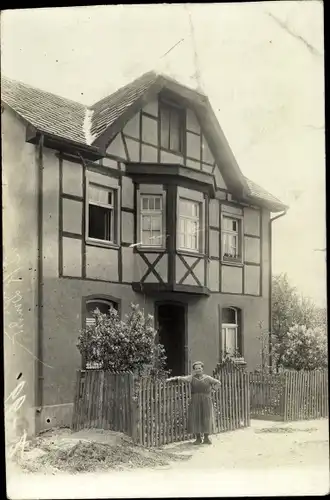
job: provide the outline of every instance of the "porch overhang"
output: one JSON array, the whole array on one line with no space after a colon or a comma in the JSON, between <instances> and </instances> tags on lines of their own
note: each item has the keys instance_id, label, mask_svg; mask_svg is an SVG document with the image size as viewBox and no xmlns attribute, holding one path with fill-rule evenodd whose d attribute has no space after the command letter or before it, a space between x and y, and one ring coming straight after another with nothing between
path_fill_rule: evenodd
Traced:
<instances>
[{"instance_id":1,"label":"porch overhang","mask_svg":"<svg viewBox=\"0 0 330 500\"><path fill-rule=\"evenodd\" d=\"M197 190L208 193L211 198L215 198L215 191L214 176L211 174L178 164L168 163L157 164L149 163L131 163L126 163L126 173L138 183L154 183L173 184L188 188Z\"/></svg>"},{"instance_id":2,"label":"porch overhang","mask_svg":"<svg viewBox=\"0 0 330 500\"><path fill-rule=\"evenodd\" d=\"M203 286L186 285L182 284L160 283L150 283L132 282L132 289L137 293L149 295L154 295L169 292L201 296L210 296L210 291L207 287Z\"/></svg>"}]
</instances>

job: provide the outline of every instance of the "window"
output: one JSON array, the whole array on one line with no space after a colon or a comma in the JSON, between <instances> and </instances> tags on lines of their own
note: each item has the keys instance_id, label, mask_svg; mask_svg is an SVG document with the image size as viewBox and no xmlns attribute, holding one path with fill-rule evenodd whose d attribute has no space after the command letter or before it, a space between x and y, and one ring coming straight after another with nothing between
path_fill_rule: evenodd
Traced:
<instances>
[{"instance_id":1,"label":"window","mask_svg":"<svg viewBox=\"0 0 330 500\"><path fill-rule=\"evenodd\" d=\"M200 236L200 203L184 199L179 199L179 224L178 228L179 248L181 249L193 251L199 251L200 245L199 246Z\"/></svg>"},{"instance_id":2,"label":"window","mask_svg":"<svg viewBox=\"0 0 330 500\"><path fill-rule=\"evenodd\" d=\"M241 220L235 218L224 216L222 219L222 254L224 260L241 260L241 243L240 228Z\"/></svg>"},{"instance_id":3,"label":"window","mask_svg":"<svg viewBox=\"0 0 330 500\"><path fill-rule=\"evenodd\" d=\"M118 310L118 303L107 300L99 299L94 299L86 301L86 316L85 320L86 322L86 326L90 326L94 325L96 321L93 315L96 309L99 309L102 314L109 314L109 311L112 307ZM102 367L102 363L92 362L86 360L86 369L97 369Z\"/></svg>"},{"instance_id":4,"label":"window","mask_svg":"<svg viewBox=\"0 0 330 500\"><path fill-rule=\"evenodd\" d=\"M179 153L183 153L183 117L182 110L176 107L167 105L162 103L160 107L161 135L161 147L168 150Z\"/></svg>"},{"instance_id":5,"label":"window","mask_svg":"<svg viewBox=\"0 0 330 500\"><path fill-rule=\"evenodd\" d=\"M163 243L163 197L160 195L140 195L141 211L141 242L143 246L152 247L160 247Z\"/></svg>"},{"instance_id":6,"label":"window","mask_svg":"<svg viewBox=\"0 0 330 500\"><path fill-rule=\"evenodd\" d=\"M93 239L107 242L116 243L115 213L116 191L108 188L97 185L92 183L88 183L88 224L87 233L88 237Z\"/></svg>"},{"instance_id":7,"label":"window","mask_svg":"<svg viewBox=\"0 0 330 500\"><path fill-rule=\"evenodd\" d=\"M239 350L240 352L239 337L239 317L238 310L234 308L231 307L222 309L222 336L222 343L221 347L223 356L227 355L233 357L237 357Z\"/></svg>"}]
</instances>

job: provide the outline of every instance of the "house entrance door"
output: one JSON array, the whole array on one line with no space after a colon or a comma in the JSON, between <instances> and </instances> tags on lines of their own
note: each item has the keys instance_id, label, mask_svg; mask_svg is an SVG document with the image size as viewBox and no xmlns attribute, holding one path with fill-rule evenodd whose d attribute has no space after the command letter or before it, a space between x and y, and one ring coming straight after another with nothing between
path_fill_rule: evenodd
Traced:
<instances>
[{"instance_id":1,"label":"house entrance door","mask_svg":"<svg viewBox=\"0 0 330 500\"><path fill-rule=\"evenodd\" d=\"M159 342L164 345L166 351L167 361L167 368L171 370L171 375L176 376L185 374L186 362L185 350L186 340L186 315L185 306L181 304L167 302L156 304L156 317L158 328L158 334Z\"/></svg>"}]
</instances>

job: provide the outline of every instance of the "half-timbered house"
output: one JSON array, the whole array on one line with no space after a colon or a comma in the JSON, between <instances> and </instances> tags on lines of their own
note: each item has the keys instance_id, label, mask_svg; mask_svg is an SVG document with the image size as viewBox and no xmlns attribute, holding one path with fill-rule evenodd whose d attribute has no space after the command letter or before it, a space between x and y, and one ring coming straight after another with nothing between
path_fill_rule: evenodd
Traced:
<instances>
[{"instance_id":1,"label":"half-timbered house","mask_svg":"<svg viewBox=\"0 0 330 500\"><path fill-rule=\"evenodd\" d=\"M13 247L20 251L19 275L24 316L24 348L21 354L26 359L24 373L29 381L27 397L31 403L31 422L38 415L38 429L69 421L72 407L76 369L81 368L81 358L76 346L78 332L91 318L92 311L97 307L106 313L111 303L124 316L132 302L138 304L154 316L160 340L166 347L169 368L176 374L188 372L194 358L204 360L206 371L211 372L225 353L243 357L250 370L260 363L259 324L267 331L270 323L271 213L285 211L286 207L277 199L243 175L226 140L207 97L167 77L150 72L89 107L6 78L2 77L2 122L4 198L4 248L8 255ZM15 367L12 377L22 369L14 363L19 357L11 339L6 354L7 364Z\"/></svg>"}]
</instances>

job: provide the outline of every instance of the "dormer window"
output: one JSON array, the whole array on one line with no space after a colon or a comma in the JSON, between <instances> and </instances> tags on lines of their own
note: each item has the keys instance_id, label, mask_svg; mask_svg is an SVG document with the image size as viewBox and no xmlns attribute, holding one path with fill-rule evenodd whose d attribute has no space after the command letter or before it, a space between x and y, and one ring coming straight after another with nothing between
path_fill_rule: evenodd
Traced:
<instances>
[{"instance_id":1,"label":"dormer window","mask_svg":"<svg viewBox=\"0 0 330 500\"><path fill-rule=\"evenodd\" d=\"M162 148L173 152L183 154L183 110L176 106L168 103L161 102L160 105L161 145Z\"/></svg>"}]
</instances>

